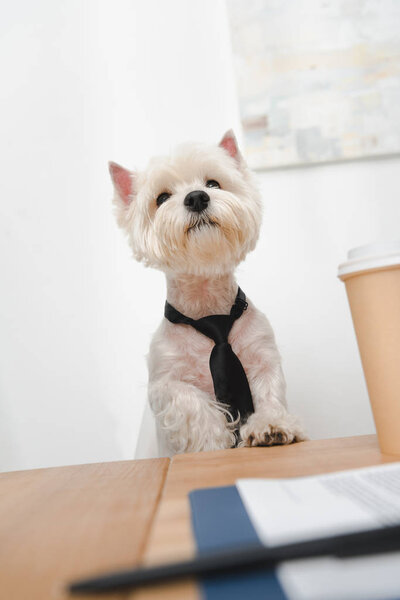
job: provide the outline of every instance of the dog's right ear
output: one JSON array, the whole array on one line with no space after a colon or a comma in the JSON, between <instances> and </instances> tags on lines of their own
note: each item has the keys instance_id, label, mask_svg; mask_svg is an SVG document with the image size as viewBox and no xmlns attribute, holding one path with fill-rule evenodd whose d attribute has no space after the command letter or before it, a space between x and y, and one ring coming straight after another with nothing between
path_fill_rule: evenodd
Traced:
<instances>
[{"instance_id":1,"label":"dog's right ear","mask_svg":"<svg viewBox=\"0 0 400 600\"><path fill-rule=\"evenodd\" d=\"M135 193L135 175L136 174L113 162L109 162L109 169L115 192L114 198L115 216L120 227L126 228L127 222L128 210L133 200Z\"/></svg>"},{"instance_id":2,"label":"dog's right ear","mask_svg":"<svg viewBox=\"0 0 400 600\"><path fill-rule=\"evenodd\" d=\"M122 202L125 207L129 206L133 198L134 176L132 172L113 162L109 162L109 170L111 177L115 190Z\"/></svg>"},{"instance_id":3,"label":"dog's right ear","mask_svg":"<svg viewBox=\"0 0 400 600\"><path fill-rule=\"evenodd\" d=\"M113 203L114 201L114 209L117 222L124 230L127 226L127 222L128 210L133 201L135 193L135 173L128 170L114 162L109 162L109 170L114 187L115 193Z\"/></svg>"}]
</instances>

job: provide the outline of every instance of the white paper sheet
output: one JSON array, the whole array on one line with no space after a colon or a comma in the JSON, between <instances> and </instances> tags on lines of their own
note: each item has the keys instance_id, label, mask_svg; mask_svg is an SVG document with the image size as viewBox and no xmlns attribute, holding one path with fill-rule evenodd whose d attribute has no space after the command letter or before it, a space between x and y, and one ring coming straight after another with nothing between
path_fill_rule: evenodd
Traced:
<instances>
[{"instance_id":1,"label":"white paper sheet","mask_svg":"<svg viewBox=\"0 0 400 600\"><path fill-rule=\"evenodd\" d=\"M366 529L389 524L400 524L400 462L385 465L310 477L283 479L243 479L236 482L239 492L251 520L262 542L269 546ZM278 575L289 600L373 600L400 599L400 552L381 556L345 559L324 558L284 563L278 570Z\"/></svg>"}]
</instances>

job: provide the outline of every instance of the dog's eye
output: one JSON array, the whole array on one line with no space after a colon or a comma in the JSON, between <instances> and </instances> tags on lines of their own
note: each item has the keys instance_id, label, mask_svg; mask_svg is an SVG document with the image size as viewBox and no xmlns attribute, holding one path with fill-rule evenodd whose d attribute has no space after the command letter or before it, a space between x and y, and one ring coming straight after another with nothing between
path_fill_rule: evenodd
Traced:
<instances>
[{"instance_id":1,"label":"dog's eye","mask_svg":"<svg viewBox=\"0 0 400 600\"><path fill-rule=\"evenodd\" d=\"M219 183L215 180L208 180L206 183L206 187L211 188L220 188L220 187Z\"/></svg>"},{"instance_id":2,"label":"dog's eye","mask_svg":"<svg viewBox=\"0 0 400 600\"><path fill-rule=\"evenodd\" d=\"M169 199L171 195L170 193L165 192L163 193L162 193L158 196L156 201L157 205L158 206L159 206Z\"/></svg>"}]
</instances>

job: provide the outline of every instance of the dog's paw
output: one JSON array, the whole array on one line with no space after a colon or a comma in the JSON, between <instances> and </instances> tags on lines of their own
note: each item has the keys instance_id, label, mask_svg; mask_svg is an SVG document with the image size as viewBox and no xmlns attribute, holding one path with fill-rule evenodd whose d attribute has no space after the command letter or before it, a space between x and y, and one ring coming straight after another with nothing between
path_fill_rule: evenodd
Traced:
<instances>
[{"instance_id":1,"label":"dog's paw","mask_svg":"<svg viewBox=\"0 0 400 600\"><path fill-rule=\"evenodd\" d=\"M236 439L234 431L229 426L223 414L221 412L220 415L214 415L214 422L208 426L210 427L198 433L197 444L193 451L210 451L227 449L235 447ZM193 437L194 434L193 429L191 432Z\"/></svg>"},{"instance_id":2,"label":"dog's paw","mask_svg":"<svg viewBox=\"0 0 400 600\"><path fill-rule=\"evenodd\" d=\"M305 440L307 438L298 423L297 419L291 415L287 414L278 419L274 420L266 419L264 415L253 413L245 424L240 429L240 436L241 440L239 444L240 447L285 445Z\"/></svg>"}]
</instances>

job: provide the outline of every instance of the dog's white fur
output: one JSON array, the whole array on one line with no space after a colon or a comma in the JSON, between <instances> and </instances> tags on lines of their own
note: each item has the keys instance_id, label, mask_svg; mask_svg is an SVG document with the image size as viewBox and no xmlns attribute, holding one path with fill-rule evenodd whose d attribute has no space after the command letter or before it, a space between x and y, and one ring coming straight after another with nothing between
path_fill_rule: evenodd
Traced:
<instances>
[{"instance_id":1,"label":"dog's white fur","mask_svg":"<svg viewBox=\"0 0 400 600\"><path fill-rule=\"evenodd\" d=\"M118 222L127 234L136 259L165 272L167 281L167 299L180 312L195 319L212 314L228 314L238 292L233 270L256 245L261 221L261 206L260 195L252 175L239 152L233 132L228 131L219 145L185 144L178 147L170 156L152 159L144 172L130 172L111 162L110 169L115 188L114 200ZM172 324L164 318L153 338L148 359L149 375L149 401L169 452L176 453L229 448L235 444L234 424L226 406L216 401L208 361L214 342L189 326ZM272 329L266 317L249 301L248 309L233 325L229 339L233 349L243 364L251 389L255 411L240 428L241 446L284 444L306 439L297 419L287 412L284 379ZM194 190L205 190L211 198L205 213L189 212L184 204L185 195ZM172 196L157 208L156 198L166 191ZM207 180L217 180L221 189L206 187Z\"/></svg>"}]
</instances>

